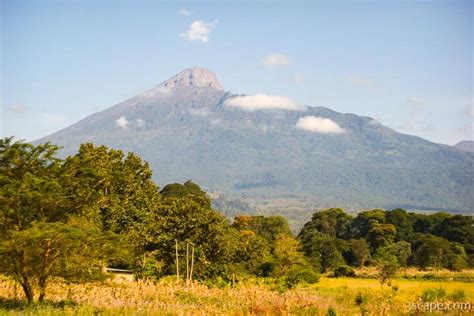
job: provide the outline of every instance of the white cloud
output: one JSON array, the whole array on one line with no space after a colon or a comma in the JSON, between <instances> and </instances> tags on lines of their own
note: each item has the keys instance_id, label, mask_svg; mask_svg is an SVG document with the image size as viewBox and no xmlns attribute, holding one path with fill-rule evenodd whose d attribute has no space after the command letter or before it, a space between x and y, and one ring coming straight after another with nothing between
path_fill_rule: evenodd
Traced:
<instances>
[{"instance_id":1,"label":"white cloud","mask_svg":"<svg viewBox=\"0 0 474 316\"><path fill-rule=\"evenodd\" d=\"M193 11L188 10L184 9L180 9L178 12L178 14L186 16L188 16L194 13L193 12Z\"/></svg>"},{"instance_id":2,"label":"white cloud","mask_svg":"<svg viewBox=\"0 0 474 316\"><path fill-rule=\"evenodd\" d=\"M250 96L240 96L236 97L226 100L225 105L232 107L236 107L246 111L267 110L271 110L276 109L285 110L302 111L306 109L305 107L297 105L294 101L286 97L278 96L273 96L260 93Z\"/></svg>"},{"instance_id":3,"label":"white cloud","mask_svg":"<svg viewBox=\"0 0 474 316\"><path fill-rule=\"evenodd\" d=\"M139 118L136 120L136 125L139 127L143 127L145 123L145 121Z\"/></svg>"},{"instance_id":4,"label":"white cloud","mask_svg":"<svg viewBox=\"0 0 474 316\"><path fill-rule=\"evenodd\" d=\"M115 121L118 127L123 128L121 129L126 129L128 127L129 123L129 121L123 116L120 117L120 118Z\"/></svg>"},{"instance_id":5,"label":"white cloud","mask_svg":"<svg viewBox=\"0 0 474 316\"><path fill-rule=\"evenodd\" d=\"M341 134L346 131L337 124L337 123L330 119L326 118L311 116L300 117L295 126L300 129L307 130L314 133L329 134Z\"/></svg>"},{"instance_id":6,"label":"white cloud","mask_svg":"<svg viewBox=\"0 0 474 316\"><path fill-rule=\"evenodd\" d=\"M199 20L192 22L192 23L189 30L183 33L179 34L180 37L190 41L200 41L203 43L205 43L209 41L209 35L212 28L214 28L217 23L217 20L211 23L205 22L201 20Z\"/></svg>"},{"instance_id":7,"label":"white cloud","mask_svg":"<svg viewBox=\"0 0 474 316\"><path fill-rule=\"evenodd\" d=\"M369 88L373 88L375 85L373 81L369 79L362 77L358 75L352 75L348 77L348 79L353 85L361 87Z\"/></svg>"},{"instance_id":8,"label":"white cloud","mask_svg":"<svg viewBox=\"0 0 474 316\"><path fill-rule=\"evenodd\" d=\"M270 53L272 54L268 54L262 58L261 62L265 67L270 68L281 66L285 66L291 64L291 60L287 55L279 53Z\"/></svg>"}]
</instances>

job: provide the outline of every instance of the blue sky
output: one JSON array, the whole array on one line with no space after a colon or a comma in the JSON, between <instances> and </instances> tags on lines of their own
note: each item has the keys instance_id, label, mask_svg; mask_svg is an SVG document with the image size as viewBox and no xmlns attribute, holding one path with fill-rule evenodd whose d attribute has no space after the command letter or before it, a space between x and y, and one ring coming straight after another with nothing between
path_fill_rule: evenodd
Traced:
<instances>
[{"instance_id":1,"label":"blue sky","mask_svg":"<svg viewBox=\"0 0 474 316\"><path fill-rule=\"evenodd\" d=\"M25 1L2 0L1 5L1 136L11 136L33 140L52 133L85 117L151 88L186 68L200 66L213 70L227 91L249 94L262 93L287 97L298 104L329 107L335 110L373 117L398 131L423 137L436 142L451 144L463 139L473 139L473 5L471 1L267 1L261 2L213 1L169 2L147 1Z\"/></svg>"}]
</instances>

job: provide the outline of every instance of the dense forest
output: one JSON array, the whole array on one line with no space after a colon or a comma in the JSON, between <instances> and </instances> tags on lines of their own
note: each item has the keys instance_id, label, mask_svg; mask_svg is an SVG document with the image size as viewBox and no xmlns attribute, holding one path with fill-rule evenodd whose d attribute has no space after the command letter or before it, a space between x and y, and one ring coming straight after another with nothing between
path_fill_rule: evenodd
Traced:
<instances>
[{"instance_id":1,"label":"dense forest","mask_svg":"<svg viewBox=\"0 0 474 316\"><path fill-rule=\"evenodd\" d=\"M387 283L397 270L413 266L423 269L448 269L457 271L474 266L474 222L472 216L452 215L446 213L422 214L410 213L401 209L364 211L352 216L337 208L317 211L296 237L290 231L287 220L281 216L262 216L238 215L231 219L225 218L219 211L212 208L210 199L198 185L190 181L183 184L169 184L160 189L152 180L152 172L148 164L135 154L88 144L81 145L76 154L63 159L58 158L59 147L49 143L34 145L11 138L0 139L0 273L14 278L21 286L28 301L32 301L38 292L40 301L44 299L48 282L56 276L72 282L99 280L107 276L106 268L132 269L135 277L154 280L170 275L183 280L217 280L221 282L237 282L248 277L270 278L282 288L290 288L301 282L315 283L321 273L328 273L335 277L355 275L354 267L375 266L380 270L380 283Z\"/></svg>"}]
</instances>

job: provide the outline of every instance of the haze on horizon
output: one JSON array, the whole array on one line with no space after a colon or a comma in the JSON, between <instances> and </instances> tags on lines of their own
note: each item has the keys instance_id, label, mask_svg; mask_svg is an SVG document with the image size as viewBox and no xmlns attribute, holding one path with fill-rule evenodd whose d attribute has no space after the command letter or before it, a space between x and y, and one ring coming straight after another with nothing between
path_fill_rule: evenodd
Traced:
<instances>
[{"instance_id":1,"label":"haze on horizon","mask_svg":"<svg viewBox=\"0 0 474 316\"><path fill-rule=\"evenodd\" d=\"M393 1L367 2L344 1L305 3L276 2L218 4L202 2L165 3L146 1L121 1L113 4L108 1L6 1L1 2L1 78L2 82L0 136L12 136L33 140L48 135L85 117L154 87L186 68L200 66L213 70L226 91L251 95L279 96L296 106L306 105L327 107L337 111L373 117L382 123L400 132L420 136L435 142L453 144L464 139L473 139L473 122L474 118L472 73L473 29L473 10L471 1L437 1L415 2Z\"/></svg>"}]
</instances>

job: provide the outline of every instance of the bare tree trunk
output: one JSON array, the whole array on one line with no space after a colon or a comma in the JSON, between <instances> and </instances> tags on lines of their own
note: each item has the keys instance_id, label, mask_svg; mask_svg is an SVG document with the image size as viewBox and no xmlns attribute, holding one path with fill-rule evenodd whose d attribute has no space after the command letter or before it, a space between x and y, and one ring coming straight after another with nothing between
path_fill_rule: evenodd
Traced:
<instances>
[{"instance_id":1,"label":"bare tree trunk","mask_svg":"<svg viewBox=\"0 0 474 316\"><path fill-rule=\"evenodd\" d=\"M192 282L193 271L194 263L194 246L192 246L191 262L190 277L190 281Z\"/></svg>"},{"instance_id":2,"label":"bare tree trunk","mask_svg":"<svg viewBox=\"0 0 474 316\"><path fill-rule=\"evenodd\" d=\"M189 244L187 241L186 246L186 284L190 283L189 282Z\"/></svg>"},{"instance_id":3,"label":"bare tree trunk","mask_svg":"<svg viewBox=\"0 0 474 316\"><path fill-rule=\"evenodd\" d=\"M26 300L27 298L28 303L32 303L34 298L34 294L30 283L28 278L24 276L23 275L22 280L20 283L22 287L25 294Z\"/></svg>"},{"instance_id":4,"label":"bare tree trunk","mask_svg":"<svg viewBox=\"0 0 474 316\"><path fill-rule=\"evenodd\" d=\"M46 293L46 278L40 278L38 285L39 285L39 290L40 292L38 300L40 302L44 302L44 300Z\"/></svg>"},{"instance_id":5,"label":"bare tree trunk","mask_svg":"<svg viewBox=\"0 0 474 316\"><path fill-rule=\"evenodd\" d=\"M178 249L178 242L175 238L175 244L176 260L176 270L177 280L179 283L180 278L179 271L179 266Z\"/></svg>"}]
</instances>

